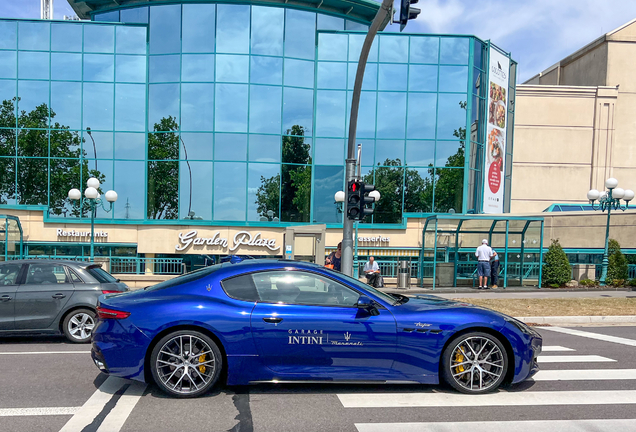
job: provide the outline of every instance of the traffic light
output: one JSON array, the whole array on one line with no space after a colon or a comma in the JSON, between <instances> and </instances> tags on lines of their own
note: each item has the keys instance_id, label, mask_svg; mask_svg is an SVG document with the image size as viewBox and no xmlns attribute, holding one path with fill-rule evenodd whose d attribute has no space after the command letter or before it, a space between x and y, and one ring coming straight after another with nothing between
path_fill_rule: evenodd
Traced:
<instances>
[{"instance_id":1,"label":"traffic light","mask_svg":"<svg viewBox=\"0 0 636 432\"><path fill-rule=\"evenodd\" d=\"M360 212L359 220L363 220L365 216L373 214L373 208L368 208L367 205L375 203L375 199L373 196L369 196L369 193L375 190L375 186L369 184L361 183L360 187L361 191Z\"/></svg>"},{"instance_id":2,"label":"traffic light","mask_svg":"<svg viewBox=\"0 0 636 432\"><path fill-rule=\"evenodd\" d=\"M362 200L363 195L361 194L362 188L363 183L355 180L348 181L347 198L347 215L348 219L353 220L358 220L360 216L360 203Z\"/></svg>"},{"instance_id":3,"label":"traffic light","mask_svg":"<svg viewBox=\"0 0 636 432\"><path fill-rule=\"evenodd\" d=\"M411 7L412 4L416 4L420 0L401 0L400 17L399 21L400 23L400 31L403 31L406 25L409 20L414 19L420 14L421 10L418 8Z\"/></svg>"}]
</instances>

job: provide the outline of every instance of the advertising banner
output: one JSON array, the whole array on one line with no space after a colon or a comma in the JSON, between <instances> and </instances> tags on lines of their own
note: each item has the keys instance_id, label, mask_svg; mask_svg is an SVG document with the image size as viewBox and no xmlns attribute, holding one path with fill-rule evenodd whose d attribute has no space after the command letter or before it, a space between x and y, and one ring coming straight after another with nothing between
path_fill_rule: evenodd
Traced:
<instances>
[{"instance_id":1,"label":"advertising banner","mask_svg":"<svg viewBox=\"0 0 636 432\"><path fill-rule=\"evenodd\" d=\"M487 131L484 166L483 212L491 214L496 213L503 213L505 160L506 132L508 109L507 110L508 98L510 59L490 46L489 59L489 81L487 105Z\"/></svg>"}]
</instances>

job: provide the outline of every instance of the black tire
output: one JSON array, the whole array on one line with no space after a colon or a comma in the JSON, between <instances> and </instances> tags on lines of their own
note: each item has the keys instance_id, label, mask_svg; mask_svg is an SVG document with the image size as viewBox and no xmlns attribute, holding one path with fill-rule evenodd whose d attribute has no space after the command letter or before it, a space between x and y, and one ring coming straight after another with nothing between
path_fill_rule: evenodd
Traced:
<instances>
[{"instance_id":1,"label":"black tire","mask_svg":"<svg viewBox=\"0 0 636 432\"><path fill-rule=\"evenodd\" d=\"M65 316L62 325L62 331L68 340L73 343L88 343L90 342L93 330L96 324L96 314L93 310L86 308L80 308L72 311Z\"/></svg>"},{"instance_id":2,"label":"black tire","mask_svg":"<svg viewBox=\"0 0 636 432\"><path fill-rule=\"evenodd\" d=\"M504 380L509 366L508 356L504 346L496 337L490 334L481 332L471 332L456 337L447 346L442 355L442 378L449 385L460 392L468 394L480 394L496 391ZM479 355L475 361L475 353Z\"/></svg>"},{"instance_id":3,"label":"black tire","mask_svg":"<svg viewBox=\"0 0 636 432\"><path fill-rule=\"evenodd\" d=\"M200 332L192 330L179 330L171 333L163 337L155 346L151 354L150 367L154 381L162 391L172 396L182 398L191 398L201 396L211 389L217 382L223 366L223 358L220 350L215 342L208 336ZM191 352L190 343L195 351Z\"/></svg>"}]
</instances>

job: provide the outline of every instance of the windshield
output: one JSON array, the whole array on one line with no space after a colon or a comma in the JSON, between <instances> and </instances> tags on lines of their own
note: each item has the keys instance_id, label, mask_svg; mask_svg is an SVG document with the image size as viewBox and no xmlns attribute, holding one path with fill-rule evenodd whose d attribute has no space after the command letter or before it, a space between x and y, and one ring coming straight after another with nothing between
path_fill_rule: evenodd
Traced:
<instances>
[{"instance_id":1,"label":"windshield","mask_svg":"<svg viewBox=\"0 0 636 432\"><path fill-rule=\"evenodd\" d=\"M92 276L101 283L116 283L117 279L101 268L99 267L89 267L85 270Z\"/></svg>"},{"instance_id":2,"label":"windshield","mask_svg":"<svg viewBox=\"0 0 636 432\"><path fill-rule=\"evenodd\" d=\"M348 276L344 274L338 273L338 275L346 280L346 281L355 286L370 293L392 305L396 304L396 298L388 294L378 290L373 287L362 282L352 277Z\"/></svg>"},{"instance_id":3,"label":"windshield","mask_svg":"<svg viewBox=\"0 0 636 432\"><path fill-rule=\"evenodd\" d=\"M167 288L182 284L189 283L204 277L216 271L221 268L222 264L218 264L199 269L172 279L167 280L158 284L144 288L144 290L151 291Z\"/></svg>"}]
</instances>

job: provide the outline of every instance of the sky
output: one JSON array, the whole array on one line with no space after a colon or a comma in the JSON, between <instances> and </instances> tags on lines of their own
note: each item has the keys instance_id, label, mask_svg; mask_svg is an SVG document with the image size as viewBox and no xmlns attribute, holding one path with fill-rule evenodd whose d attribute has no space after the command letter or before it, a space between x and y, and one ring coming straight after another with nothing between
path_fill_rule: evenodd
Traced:
<instances>
[{"instance_id":1,"label":"sky","mask_svg":"<svg viewBox=\"0 0 636 432\"><path fill-rule=\"evenodd\" d=\"M636 0L441 0L421 0L416 6L423 10L417 19L409 23L404 32L424 33L465 34L474 35L484 40L490 40L504 50L511 53L513 59L519 63L517 82L523 82L561 60L606 33L636 18ZM0 0L0 18L40 18L40 0ZM66 0L55 0L54 17L59 20L65 15L74 15ZM400 25L396 24L386 30L397 31Z\"/></svg>"}]
</instances>

